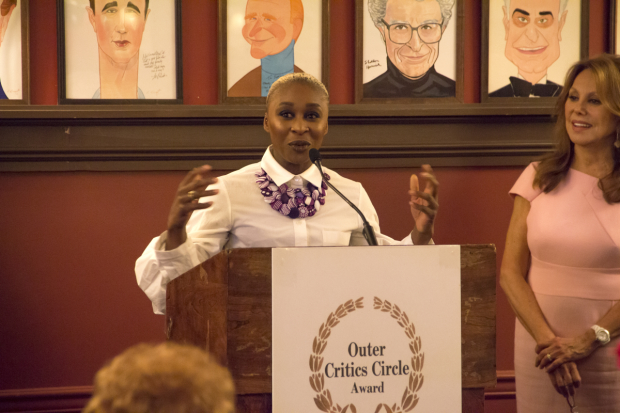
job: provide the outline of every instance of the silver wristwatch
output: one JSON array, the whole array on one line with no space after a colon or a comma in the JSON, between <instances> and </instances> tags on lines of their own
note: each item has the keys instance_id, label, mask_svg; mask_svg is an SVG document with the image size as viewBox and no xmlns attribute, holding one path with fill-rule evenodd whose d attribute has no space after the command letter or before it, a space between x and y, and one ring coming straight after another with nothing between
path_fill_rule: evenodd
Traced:
<instances>
[{"instance_id":1,"label":"silver wristwatch","mask_svg":"<svg viewBox=\"0 0 620 413\"><path fill-rule=\"evenodd\" d=\"M610 342L610 335L609 331L597 325L594 325L590 328L595 331L596 339L600 345L604 345Z\"/></svg>"}]
</instances>

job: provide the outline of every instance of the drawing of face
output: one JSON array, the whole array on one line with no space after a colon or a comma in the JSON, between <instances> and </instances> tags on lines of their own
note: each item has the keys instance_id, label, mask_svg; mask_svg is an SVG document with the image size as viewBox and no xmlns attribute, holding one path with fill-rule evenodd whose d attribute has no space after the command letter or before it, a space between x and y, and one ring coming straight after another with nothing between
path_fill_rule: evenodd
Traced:
<instances>
[{"instance_id":1,"label":"drawing of face","mask_svg":"<svg viewBox=\"0 0 620 413\"><path fill-rule=\"evenodd\" d=\"M547 69L560 57L560 50L561 32L565 22L567 10L560 17L560 0L510 0L510 11L504 7L504 17L503 21L506 33L506 41L505 56L518 67L520 73L546 73Z\"/></svg>"},{"instance_id":2,"label":"drawing of face","mask_svg":"<svg viewBox=\"0 0 620 413\"><path fill-rule=\"evenodd\" d=\"M292 0L248 0L246 7L245 24L242 30L243 37L251 46L251 56L257 59L261 59L269 55L274 55L279 53L288 47L293 39L297 39L301 31L303 24L303 6L301 6L301 1L297 1L297 8L301 8L301 19L298 11L291 10Z\"/></svg>"},{"instance_id":3,"label":"drawing of face","mask_svg":"<svg viewBox=\"0 0 620 413\"><path fill-rule=\"evenodd\" d=\"M442 34L445 28L439 26L442 22L441 10L438 2L434 0L413 1L409 0L388 0L384 22L391 26L390 33L385 25L378 27L386 44L387 54L390 60L402 74L410 78L418 78L424 76L435 63L439 54L439 42L428 44L422 41L419 32L423 31L440 30ZM404 44L400 41L394 42L399 39L397 32L409 30L408 26L419 29L413 31L410 40ZM434 25L424 26L430 22ZM433 27L440 27L434 30ZM400 26L396 24L404 23Z\"/></svg>"},{"instance_id":4,"label":"drawing of face","mask_svg":"<svg viewBox=\"0 0 620 413\"><path fill-rule=\"evenodd\" d=\"M95 11L88 7L89 18L97 37L99 48L114 62L123 64L129 62L139 51L146 22L150 9L146 10L145 0L119 0L115 1L101 0L95 0Z\"/></svg>"},{"instance_id":5,"label":"drawing of face","mask_svg":"<svg viewBox=\"0 0 620 413\"><path fill-rule=\"evenodd\" d=\"M0 7L0 45L1 47L6 32L8 27L8 23L11 16L16 6L16 0L2 0Z\"/></svg>"}]
</instances>

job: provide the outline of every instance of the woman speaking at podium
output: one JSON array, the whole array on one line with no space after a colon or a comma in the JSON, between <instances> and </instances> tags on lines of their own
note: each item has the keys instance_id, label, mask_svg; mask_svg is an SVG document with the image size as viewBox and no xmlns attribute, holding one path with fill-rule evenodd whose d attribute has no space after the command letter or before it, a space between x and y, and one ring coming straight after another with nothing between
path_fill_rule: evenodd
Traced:
<instances>
[{"instance_id":1,"label":"woman speaking at podium","mask_svg":"<svg viewBox=\"0 0 620 413\"><path fill-rule=\"evenodd\" d=\"M167 230L161 235L153 239L136 263L136 273L138 284L152 301L154 312L161 314L165 311L166 284L224 249L258 247L289 247L367 245L360 216L323 181L326 180L346 196L363 214L374 229L379 245L422 245L431 242L438 205L437 198L438 184L430 166L425 166L421 175L426 182L424 191L420 191L417 175L412 175L409 189L411 211L415 224L409 236L401 241L396 241L380 233L376 211L361 184L345 178L324 167L325 179L308 156L311 149L319 149L328 130L328 92L322 83L308 74L296 73L284 76L273 84L267 97L267 111L264 118L264 129L270 134L271 144L259 163L252 164L219 178L214 178L206 165L190 171L180 184L169 214ZM300 263L300 265L313 265L320 269L320 263Z\"/></svg>"}]
</instances>

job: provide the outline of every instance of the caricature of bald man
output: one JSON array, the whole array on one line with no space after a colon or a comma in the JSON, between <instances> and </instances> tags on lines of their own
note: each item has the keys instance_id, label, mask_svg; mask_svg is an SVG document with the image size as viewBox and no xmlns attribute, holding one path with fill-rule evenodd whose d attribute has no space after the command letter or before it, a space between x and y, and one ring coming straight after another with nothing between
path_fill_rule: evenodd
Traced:
<instances>
[{"instance_id":1,"label":"caricature of bald man","mask_svg":"<svg viewBox=\"0 0 620 413\"><path fill-rule=\"evenodd\" d=\"M260 59L261 65L248 73L231 87L228 92L228 97L247 97L266 96L272 84L280 77L290 73L303 71L294 64L294 46L302 30L304 17L303 5L301 0L248 0L245 12L245 22L242 32L243 37L251 46L251 56L256 59Z\"/></svg>"},{"instance_id":2,"label":"caricature of bald man","mask_svg":"<svg viewBox=\"0 0 620 413\"><path fill-rule=\"evenodd\" d=\"M138 71L140 60L139 51L148 16L150 12L148 0L89 0L90 5L86 8L90 22L96 35L98 44L100 87L94 94L93 99L145 99L144 95L138 86Z\"/></svg>"}]
</instances>

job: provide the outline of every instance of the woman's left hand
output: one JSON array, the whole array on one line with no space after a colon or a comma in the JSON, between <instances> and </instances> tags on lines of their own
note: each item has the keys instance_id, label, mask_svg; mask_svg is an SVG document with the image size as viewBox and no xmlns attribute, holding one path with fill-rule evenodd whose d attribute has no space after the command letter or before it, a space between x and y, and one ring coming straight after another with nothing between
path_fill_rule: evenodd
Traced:
<instances>
[{"instance_id":1,"label":"woman's left hand","mask_svg":"<svg viewBox=\"0 0 620 413\"><path fill-rule=\"evenodd\" d=\"M541 343L536 346L535 350L537 354L535 365L541 369L546 369L547 372L551 372L561 365L565 363L579 360L586 357L592 353L595 348L594 343L587 331L585 334L572 338L556 337L550 340Z\"/></svg>"},{"instance_id":2,"label":"woman's left hand","mask_svg":"<svg viewBox=\"0 0 620 413\"><path fill-rule=\"evenodd\" d=\"M558 393L565 397L569 396L574 396L576 388L580 387L581 382L581 378L576 365L573 361L562 365L557 369L548 373L548 374L553 386Z\"/></svg>"},{"instance_id":3,"label":"woman's left hand","mask_svg":"<svg viewBox=\"0 0 620 413\"><path fill-rule=\"evenodd\" d=\"M415 222L415 226L411 236L415 245L427 244L432 237L434 230L434 222L439 208L438 201L438 190L439 184L430 165L422 165L423 172L420 175L426 182L424 191L420 191L418 176L414 174L411 177L409 195L411 196L410 203L411 213Z\"/></svg>"}]
</instances>

